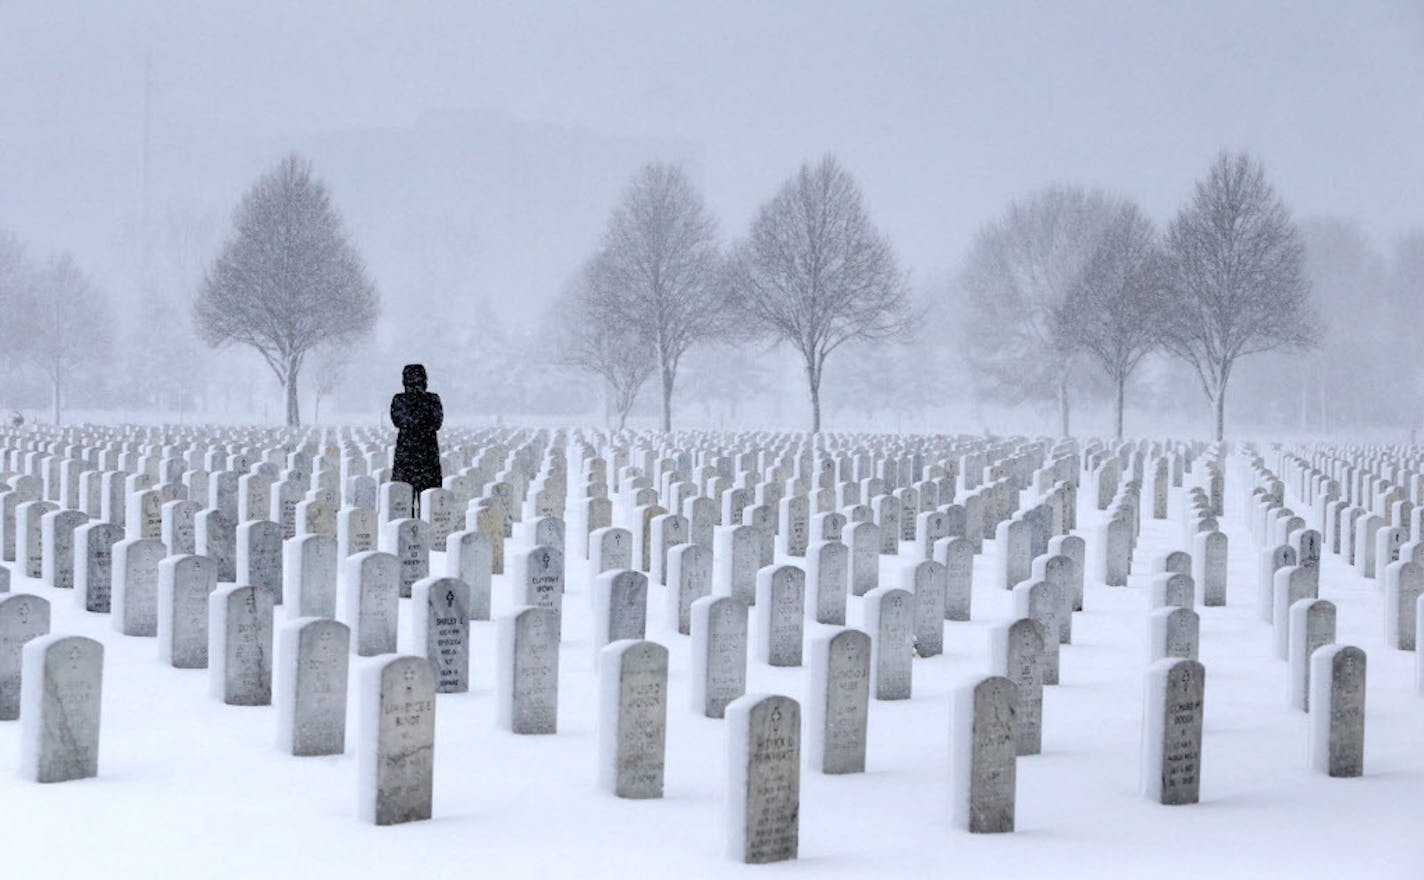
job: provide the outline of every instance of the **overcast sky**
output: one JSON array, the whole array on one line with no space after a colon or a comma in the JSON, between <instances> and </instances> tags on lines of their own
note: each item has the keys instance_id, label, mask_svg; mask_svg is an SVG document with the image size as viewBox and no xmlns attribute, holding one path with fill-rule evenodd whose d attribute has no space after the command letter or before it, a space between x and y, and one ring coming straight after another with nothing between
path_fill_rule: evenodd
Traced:
<instances>
[{"instance_id":1,"label":"overcast sky","mask_svg":"<svg viewBox=\"0 0 1424 880\"><path fill-rule=\"evenodd\" d=\"M1424 1L1410 0L1174 2L914 3L362 3L0 2L0 223L41 248L72 246L81 258L115 239L107 224L137 199L144 59L152 60L155 138L181 141L199 131L237 131L264 144L349 126L403 126L431 111L473 107L615 135L685 140L701 147L706 194L729 236L739 234L758 204L802 161L833 150L861 181L871 210L918 282L926 283L957 267L976 228L1012 198L1056 179L1103 187L1137 198L1158 221L1168 218L1219 148L1255 151L1297 215L1337 214L1356 219L1382 241L1424 224ZM235 174L217 188L237 194L251 182Z\"/></svg>"}]
</instances>

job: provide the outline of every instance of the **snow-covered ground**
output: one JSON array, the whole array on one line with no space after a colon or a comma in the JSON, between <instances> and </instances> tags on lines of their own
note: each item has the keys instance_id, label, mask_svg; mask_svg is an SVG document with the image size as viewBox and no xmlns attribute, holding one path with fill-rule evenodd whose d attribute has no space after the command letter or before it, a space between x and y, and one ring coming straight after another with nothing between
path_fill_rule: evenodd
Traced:
<instances>
[{"instance_id":1,"label":"snow-covered ground","mask_svg":"<svg viewBox=\"0 0 1424 880\"><path fill-rule=\"evenodd\" d=\"M1043 754L1018 760L1017 832L974 836L948 825L949 692L961 676L986 670L987 628L1011 617L1010 595L991 586L994 545L976 560L973 623L946 623L945 656L915 662L914 699L870 707L868 773L834 777L803 771L799 861L768 867L742 866L723 855L721 820L726 776L724 722L695 716L688 705L689 639L668 629L661 587L651 591L648 635L672 651L665 798L624 802L596 788L596 699L586 565L570 532L557 736L517 736L494 729L494 623L472 624L472 692L438 697L433 821L377 829L356 819L356 757L293 758L275 749L275 709L226 707L208 695L206 673L160 667L154 640L119 636L106 616L82 611L71 594L15 575L12 590L43 594L54 604L53 631L92 635L106 646L99 778L46 786L21 781L13 771L19 751L18 722L0 723L0 867L6 877L538 877L869 876L1227 878L1356 878L1414 880L1424 876L1424 697L1414 692L1413 655L1383 646L1381 593L1327 552L1319 592L1339 606L1339 641L1361 646L1369 654L1365 773L1360 779L1327 779L1306 766L1307 717L1287 705L1285 664L1271 656L1270 628L1256 614L1256 553L1240 511L1238 485L1228 484L1225 528L1231 540L1227 607L1202 609L1201 658L1207 668L1202 803L1174 808L1155 804L1137 795L1149 561L1182 545L1176 492L1168 521L1145 519L1128 588L1089 583L1071 644L1062 650L1062 685L1045 689ZM805 698L806 670L772 669L752 661L748 689ZM1085 506L1079 521L1092 559L1100 513ZM898 585L909 544L900 558L882 557L882 581ZM495 614L514 606L508 581L495 577ZM615 506L615 524L627 525L628 510ZM851 623L858 624L860 599L851 598ZM401 649L410 648L404 618Z\"/></svg>"}]
</instances>

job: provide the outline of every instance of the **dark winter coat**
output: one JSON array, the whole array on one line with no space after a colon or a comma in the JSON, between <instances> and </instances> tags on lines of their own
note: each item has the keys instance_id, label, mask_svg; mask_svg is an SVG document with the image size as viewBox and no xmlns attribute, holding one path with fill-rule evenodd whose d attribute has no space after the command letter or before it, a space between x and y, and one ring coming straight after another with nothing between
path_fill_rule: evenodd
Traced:
<instances>
[{"instance_id":1,"label":"dark winter coat","mask_svg":"<svg viewBox=\"0 0 1424 880\"><path fill-rule=\"evenodd\" d=\"M419 385L407 384L405 392L393 396L390 410L391 420L398 432L393 464L392 480L410 484L416 498L424 489L441 487L442 476L437 433L443 422L443 410L439 395L425 391L423 380Z\"/></svg>"}]
</instances>

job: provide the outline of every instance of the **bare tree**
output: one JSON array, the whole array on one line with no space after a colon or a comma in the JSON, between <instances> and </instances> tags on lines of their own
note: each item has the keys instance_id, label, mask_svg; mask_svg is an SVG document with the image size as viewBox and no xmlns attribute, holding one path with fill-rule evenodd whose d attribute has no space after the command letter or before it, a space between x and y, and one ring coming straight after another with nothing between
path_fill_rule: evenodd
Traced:
<instances>
[{"instance_id":1,"label":"bare tree","mask_svg":"<svg viewBox=\"0 0 1424 880\"><path fill-rule=\"evenodd\" d=\"M642 389L657 367L658 361L653 341L620 319L599 309L594 301L595 295L587 283L577 282L564 291L556 306L559 311L558 323L562 325L558 358L562 365L590 372L602 378L609 395L610 408L616 415L619 432L625 428L626 420Z\"/></svg>"},{"instance_id":2,"label":"bare tree","mask_svg":"<svg viewBox=\"0 0 1424 880\"><path fill-rule=\"evenodd\" d=\"M670 432L672 397L681 358L692 346L717 336L725 325L726 313L715 222L681 167L655 163L644 166L633 178L611 215L599 249L583 271L590 309L597 313L604 326L618 326L653 343L662 390L662 429Z\"/></svg>"},{"instance_id":3,"label":"bare tree","mask_svg":"<svg viewBox=\"0 0 1424 880\"><path fill-rule=\"evenodd\" d=\"M1275 349L1310 348L1320 335L1310 303L1302 240L1284 204L1266 178L1262 164L1248 155L1222 152L1213 162L1206 177L1198 181L1191 202L1182 208L1168 230L1167 241L1172 301L1165 326L1164 345L1192 365L1215 412L1215 439L1223 439L1225 393L1238 358Z\"/></svg>"},{"instance_id":4,"label":"bare tree","mask_svg":"<svg viewBox=\"0 0 1424 880\"><path fill-rule=\"evenodd\" d=\"M1116 438L1122 439L1126 383L1144 357L1159 346L1165 300L1162 278L1162 262L1152 225L1134 203L1123 201L1114 203L1096 244L1056 316L1057 325L1068 330L1074 343L1096 361L1115 389L1114 424Z\"/></svg>"},{"instance_id":5,"label":"bare tree","mask_svg":"<svg viewBox=\"0 0 1424 880\"><path fill-rule=\"evenodd\" d=\"M21 350L32 364L44 374L51 387L52 419L54 424L60 424L63 405L72 381L81 370L101 364L111 348L113 320L109 304L68 253L50 258L35 279L28 302L21 310L25 317Z\"/></svg>"},{"instance_id":6,"label":"bare tree","mask_svg":"<svg viewBox=\"0 0 1424 880\"><path fill-rule=\"evenodd\" d=\"M378 297L331 201L327 185L313 177L309 162L292 154L263 176L244 197L235 214L234 234L206 275L194 309L195 322L202 340L215 347L234 342L255 347L286 389L286 424L299 426L298 377L307 354L322 342L370 331L379 310Z\"/></svg>"},{"instance_id":7,"label":"bare tree","mask_svg":"<svg viewBox=\"0 0 1424 880\"><path fill-rule=\"evenodd\" d=\"M324 342L315 348L313 354L313 403L312 424L319 424L322 399L338 391L345 382L359 351L370 339L362 337L339 337Z\"/></svg>"},{"instance_id":8,"label":"bare tree","mask_svg":"<svg viewBox=\"0 0 1424 880\"><path fill-rule=\"evenodd\" d=\"M1057 400L1061 435L1070 434L1070 395L1081 345L1061 319L1070 293L1079 282L1114 208L1104 193L1055 184L1023 200L1011 203L1004 216L981 229L972 247L959 281L967 297L967 316L963 325L965 354L980 396L1011 405L1031 400Z\"/></svg>"},{"instance_id":9,"label":"bare tree","mask_svg":"<svg viewBox=\"0 0 1424 880\"><path fill-rule=\"evenodd\" d=\"M729 280L749 319L771 337L788 342L802 357L810 395L813 433L821 430L821 385L827 357L850 340L881 340L909 332L912 324L905 281L888 239L876 230L865 211L859 185L829 154L813 166L805 163L758 212L746 239L736 247Z\"/></svg>"}]
</instances>

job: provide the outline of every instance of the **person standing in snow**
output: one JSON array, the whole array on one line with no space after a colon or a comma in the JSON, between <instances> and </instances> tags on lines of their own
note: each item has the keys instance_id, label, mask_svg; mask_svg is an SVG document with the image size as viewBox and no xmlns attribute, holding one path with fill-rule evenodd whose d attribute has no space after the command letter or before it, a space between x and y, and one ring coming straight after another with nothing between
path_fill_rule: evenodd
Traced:
<instances>
[{"instance_id":1,"label":"person standing in snow","mask_svg":"<svg viewBox=\"0 0 1424 880\"><path fill-rule=\"evenodd\" d=\"M392 480L407 483L412 487L413 515L418 517L421 491L442 486L442 475L437 434L443 423L443 408L438 395L427 391L427 374L422 364L410 364L403 368L402 380L405 390L393 397L390 409L391 421L398 431L392 474Z\"/></svg>"}]
</instances>

